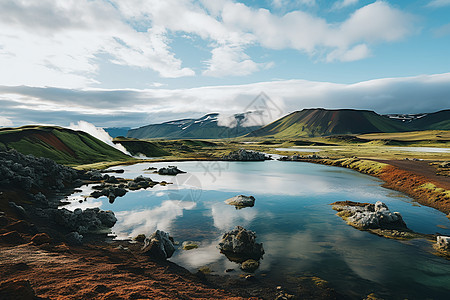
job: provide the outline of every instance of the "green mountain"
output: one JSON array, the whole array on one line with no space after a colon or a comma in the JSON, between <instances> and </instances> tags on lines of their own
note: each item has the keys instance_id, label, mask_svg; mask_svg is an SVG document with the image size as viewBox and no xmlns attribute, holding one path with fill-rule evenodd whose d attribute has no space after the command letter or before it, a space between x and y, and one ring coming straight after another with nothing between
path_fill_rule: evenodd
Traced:
<instances>
[{"instance_id":1,"label":"green mountain","mask_svg":"<svg viewBox=\"0 0 450 300\"><path fill-rule=\"evenodd\" d=\"M244 135L256 129L260 128L260 126L244 126L251 122L255 114L250 112L242 114L237 114L226 120L226 123L233 124L234 127L222 126L217 113L208 114L198 119L186 119L171 121L159 124L153 124L134 129L129 130L127 137L131 138L146 139L207 139L230 138Z\"/></svg>"},{"instance_id":2,"label":"green mountain","mask_svg":"<svg viewBox=\"0 0 450 300\"><path fill-rule=\"evenodd\" d=\"M450 110L444 110L433 113L429 113L422 117L413 120L407 125L420 130L450 130Z\"/></svg>"},{"instance_id":3,"label":"green mountain","mask_svg":"<svg viewBox=\"0 0 450 300\"><path fill-rule=\"evenodd\" d=\"M24 154L31 154L37 157L44 157L49 158L61 164L72 165L94 163L104 161L124 161L130 159L129 156L111 146L84 132L59 127L47 126L24 126L16 128L0 128L0 149L3 150L15 149Z\"/></svg>"},{"instance_id":4,"label":"green mountain","mask_svg":"<svg viewBox=\"0 0 450 300\"><path fill-rule=\"evenodd\" d=\"M345 109L330 110L319 108L317 109L305 109L301 111L296 111L269 124L248 134L247 137L260 137L291 138L324 136L340 134L355 134L385 132L394 132L409 131L408 127L403 124L399 121L380 115L372 111L363 110Z\"/></svg>"},{"instance_id":5,"label":"green mountain","mask_svg":"<svg viewBox=\"0 0 450 300\"><path fill-rule=\"evenodd\" d=\"M129 127L112 127L108 128L102 128L113 138L120 136L121 136L125 137L130 129L132 129Z\"/></svg>"}]
</instances>

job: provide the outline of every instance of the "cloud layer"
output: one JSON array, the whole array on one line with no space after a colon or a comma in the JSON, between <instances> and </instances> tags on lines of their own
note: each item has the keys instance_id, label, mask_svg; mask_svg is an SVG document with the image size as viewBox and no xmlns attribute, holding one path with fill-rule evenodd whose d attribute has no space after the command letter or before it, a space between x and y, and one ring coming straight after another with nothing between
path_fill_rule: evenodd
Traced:
<instances>
[{"instance_id":1,"label":"cloud layer","mask_svg":"<svg viewBox=\"0 0 450 300\"><path fill-rule=\"evenodd\" d=\"M70 88L92 87L99 83L98 75L101 64L111 64L154 71L161 78L176 78L196 75L195 68L185 66L171 45L173 37L181 34L188 38L197 38L205 43L211 57L197 63L204 66L197 75L220 77L227 76L245 76L274 65L272 61L252 57L247 53L249 47L256 46L271 50L293 49L314 59L331 62L361 60L371 55L372 44L397 41L414 31L413 17L383 1L377 1L357 9L345 19L339 22L330 22L324 18L299 9L283 14L276 14L267 9L255 8L230 0L132 0L126 1L82 0L0 1L0 65L5 66L8 72L0 72L0 84L8 85L52 86ZM298 1L300 7L316 6L315 1ZM341 6L349 6L356 1L342 1ZM284 6L284 1L273 1L274 6Z\"/></svg>"},{"instance_id":2,"label":"cloud layer","mask_svg":"<svg viewBox=\"0 0 450 300\"><path fill-rule=\"evenodd\" d=\"M244 85L216 86L185 89L107 90L90 89L78 90L51 88L13 87L0 86L0 104L2 108L2 119L6 118L16 125L35 123L50 123L65 125L83 119L99 126L137 126L188 117L198 117L209 112L217 112L229 115L246 111L255 111L268 106L273 114L264 119L268 122L292 111L316 107L369 109L381 113L410 113L431 112L448 108L448 95L450 95L450 73L432 75L424 75L413 77L380 79L351 84L341 84L300 80L292 80L265 82ZM269 98L265 102L257 98L264 91Z\"/></svg>"}]
</instances>

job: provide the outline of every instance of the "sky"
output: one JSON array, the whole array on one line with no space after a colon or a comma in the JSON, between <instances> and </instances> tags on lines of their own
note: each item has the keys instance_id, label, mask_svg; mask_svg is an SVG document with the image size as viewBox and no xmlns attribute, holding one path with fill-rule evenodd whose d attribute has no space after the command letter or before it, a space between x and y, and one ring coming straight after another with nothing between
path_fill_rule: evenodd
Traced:
<instances>
[{"instance_id":1,"label":"sky","mask_svg":"<svg viewBox=\"0 0 450 300\"><path fill-rule=\"evenodd\" d=\"M126 0L0 0L0 126L19 126L29 124L52 124L64 126L81 121L86 121L102 127L135 127L182 118L199 117L212 111L228 115L255 109L262 93L276 109L273 119L296 110L315 107L368 109L381 113L412 113L431 112L450 108L450 0L404 0L390 1L340 0L336 1L314 0Z\"/></svg>"}]
</instances>

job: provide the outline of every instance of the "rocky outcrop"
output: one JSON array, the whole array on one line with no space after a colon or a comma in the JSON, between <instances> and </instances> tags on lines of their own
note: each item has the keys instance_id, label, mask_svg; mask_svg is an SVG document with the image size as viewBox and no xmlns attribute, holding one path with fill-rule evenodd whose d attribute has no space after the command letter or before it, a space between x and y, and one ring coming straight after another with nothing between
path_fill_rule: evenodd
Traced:
<instances>
[{"instance_id":1,"label":"rocky outcrop","mask_svg":"<svg viewBox=\"0 0 450 300\"><path fill-rule=\"evenodd\" d=\"M49 217L53 219L55 223L65 228L70 231L75 231L81 234L92 233L98 233L107 230L115 225L117 219L112 211L104 211L97 208L89 208L85 210L81 210L80 208L75 209L73 212L63 208L61 209L51 209L46 211Z\"/></svg>"},{"instance_id":2,"label":"rocky outcrop","mask_svg":"<svg viewBox=\"0 0 450 300\"><path fill-rule=\"evenodd\" d=\"M221 252L227 256L227 258L233 261L241 263L249 259L253 259L257 261L263 257L264 251L262 243L256 243L256 234L252 231L247 230L240 226L236 226L236 228L224 234L219 244L219 248Z\"/></svg>"},{"instance_id":3,"label":"rocky outcrop","mask_svg":"<svg viewBox=\"0 0 450 300\"><path fill-rule=\"evenodd\" d=\"M408 239L419 238L432 239L432 236L415 232L407 228L407 227L399 212L391 212L385 204L379 201L374 204L366 203L361 203L349 201L339 201L332 204L334 210L338 211L337 215L344 219L348 224L358 229L369 231L380 236L390 238L403 240Z\"/></svg>"},{"instance_id":4,"label":"rocky outcrop","mask_svg":"<svg viewBox=\"0 0 450 300\"><path fill-rule=\"evenodd\" d=\"M313 159L311 160L320 159L325 159L329 158L325 156L320 156L316 154L305 155L301 155L295 154L296 155L287 156L283 156L278 159L281 161L295 161L308 160Z\"/></svg>"},{"instance_id":5,"label":"rocky outcrop","mask_svg":"<svg viewBox=\"0 0 450 300\"><path fill-rule=\"evenodd\" d=\"M271 157L263 153L249 150L241 149L239 149L239 150L231 152L229 154L222 156L222 160L229 161L258 161L271 160Z\"/></svg>"},{"instance_id":6,"label":"rocky outcrop","mask_svg":"<svg viewBox=\"0 0 450 300\"><path fill-rule=\"evenodd\" d=\"M228 205L233 205L238 209L246 207L253 207L255 202L255 198L252 196L239 195L235 196L226 200L225 199L225 203L230 204Z\"/></svg>"},{"instance_id":7,"label":"rocky outcrop","mask_svg":"<svg viewBox=\"0 0 450 300\"><path fill-rule=\"evenodd\" d=\"M399 212L392 212L388 209L387 205L379 201L374 204L355 205L354 203L350 202L333 204L333 209L338 211L340 216L345 217L348 224L360 229L408 229Z\"/></svg>"},{"instance_id":8,"label":"rocky outcrop","mask_svg":"<svg viewBox=\"0 0 450 300\"><path fill-rule=\"evenodd\" d=\"M182 171L177 168L177 166L169 166L166 168L164 167L159 169L157 172L160 175L171 175L173 176L182 173L187 173L183 171Z\"/></svg>"},{"instance_id":9,"label":"rocky outcrop","mask_svg":"<svg viewBox=\"0 0 450 300\"><path fill-rule=\"evenodd\" d=\"M175 251L175 248L173 242L173 238L169 236L169 234L163 231L157 230L151 236L146 238L144 244L142 248L142 253L148 255L153 258L159 260L165 260L171 257Z\"/></svg>"},{"instance_id":10,"label":"rocky outcrop","mask_svg":"<svg viewBox=\"0 0 450 300\"><path fill-rule=\"evenodd\" d=\"M199 242L191 241L184 241L182 244L182 249L184 250L188 250L197 249L199 246Z\"/></svg>"},{"instance_id":11,"label":"rocky outcrop","mask_svg":"<svg viewBox=\"0 0 450 300\"><path fill-rule=\"evenodd\" d=\"M50 189L54 191L61 191L67 184L71 184L81 177L81 173L71 168L60 165L50 159L44 158L37 158L31 155L24 155L14 150L8 151L0 151L0 187L15 188L30 192L34 189Z\"/></svg>"}]
</instances>

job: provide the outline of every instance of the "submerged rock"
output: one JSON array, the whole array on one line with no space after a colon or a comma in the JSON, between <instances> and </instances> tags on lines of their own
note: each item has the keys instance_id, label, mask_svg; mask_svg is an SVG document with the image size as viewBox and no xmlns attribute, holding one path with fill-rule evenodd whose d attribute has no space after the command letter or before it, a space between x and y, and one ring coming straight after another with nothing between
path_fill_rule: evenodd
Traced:
<instances>
[{"instance_id":1,"label":"submerged rock","mask_svg":"<svg viewBox=\"0 0 450 300\"><path fill-rule=\"evenodd\" d=\"M194 241L186 241L182 243L182 246L183 250L190 250L195 249L199 247L199 243Z\"/></svg>"},{"instance_id":2,"label":"submerged rock","mask_svg":"<svg viewBox=\"0 0 450 300\"><path fill-rule=\"evenodd\" d=\"M236 206L236 208L253 207L255 202L255 198L253 196L237 195L239 196L235 196L224 201L227 203L227 204Z\"/></svg>"},{"instance_id":3,"label":"submerged rock","mask_svg":"<svg viewBox=\"0 0 450 300\"><path fill-rule=\"evenodd\" d=\"M259 263L259 262L253 259L249 259L245 261L240 265L240 267L241 269L246 272L253 272L257 270L255 269L258 269L260 264Z\"/></svg>"},{"instance_id":4,"label":"submerged rock","mask_svg":"<svg viewBox=\"0 0 450 300\"><path fill-rule=\"evenodd\" d=\"M146 238L144 245L142 249L142 253L150 256L155 259L161 260L165 260L171 257L175 251L175 248L173 244L173 238L169 236L169 234L163 231L157 230L151 236Z\"/></svg>"},{"instance_id":5,"label":"submerged rock","mask_svg":"<svg viewBox=\"0 0 450 300\"><path fill-rule=\"evenodd\" d=\"M240 226L236 226L236 228L224 234L219 244L219 248L230 260L238 262L242 262L251 259L258 260L262 258L264 251L262 243L256 243L256 234L252 231L247 230Z\"/></svg>"},{"instance_id":6,"label":"submerged rock","mask_svg":"<svg viewBox=\"0 0 450 300\"><path fill-rule=\"evenodd\" d=\"M239 149L239 150L231 152L228 154L223 156L221 160L232 161L258 161L271 160L272 158L263 153L249 150L241 149Z\"/></svg>"}]
</instances>

